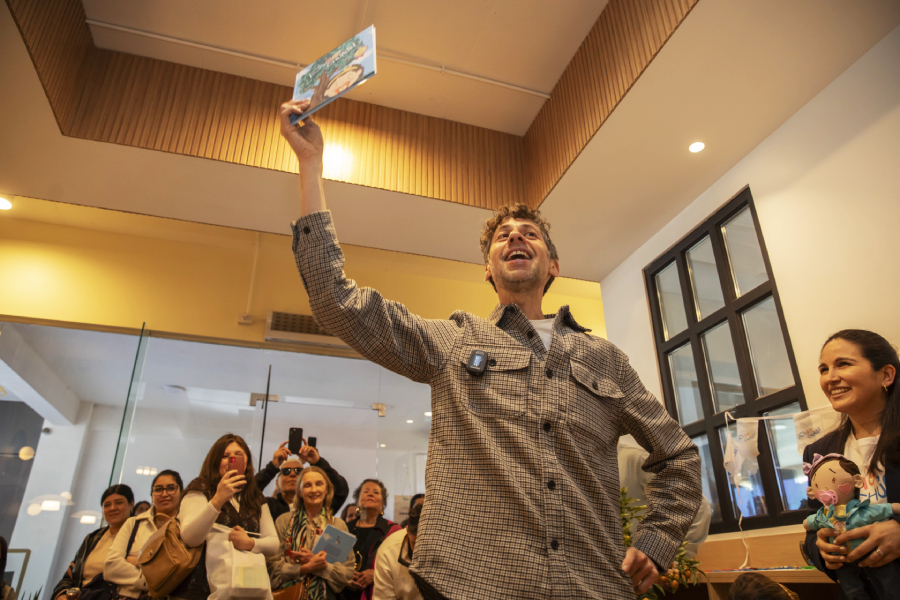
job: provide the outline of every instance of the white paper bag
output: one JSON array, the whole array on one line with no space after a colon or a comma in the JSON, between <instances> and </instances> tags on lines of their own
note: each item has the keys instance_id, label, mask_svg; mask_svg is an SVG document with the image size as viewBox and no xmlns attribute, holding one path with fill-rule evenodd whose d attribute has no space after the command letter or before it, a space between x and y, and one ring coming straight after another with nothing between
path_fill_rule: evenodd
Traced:
<instances>
[{"instance_id":1,"label":"white paper bag","mask_svg":"<svg viewBox=\"0 0 900 600\"><path fill-rule=\"evenodd\" d=\"M231 596L239 598L265 598L270 590L270 582L263 555L245 551L238 550L232 547L232 565Z\"/></svg>"},{"instance_id":2,"label":"white paper bag","mask_svg":"<svg viewBox=\"0 0 900 600\"><path fill-rule=\"evenodd\" d=\"M231 528L215 523L207 539L206 546L206 555L207 577L210 587L210 595L207 600L225 600L235 597L248 597L246 596L237 596L232 588L233 584L235 559L245 564L242 559L244 555L250 555L262 559L263 569L265 570L264 556L236 550L229 540ZM257 598L263 597L271 600L272 596L268 577L266 574L266 588L262 596L250 596Z\"/></svg>"}]
</instances>

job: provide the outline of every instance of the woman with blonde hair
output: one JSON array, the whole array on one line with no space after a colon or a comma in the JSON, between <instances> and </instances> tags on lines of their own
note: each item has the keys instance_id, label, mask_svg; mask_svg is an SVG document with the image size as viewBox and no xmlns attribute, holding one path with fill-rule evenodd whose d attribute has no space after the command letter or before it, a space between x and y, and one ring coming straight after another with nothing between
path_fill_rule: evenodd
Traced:
<instances>
[{"instance_id":1,"label":"woman with blonde hair","mask_svg":"<svg viewBox=\"0 0 900 600\"><path fill-rule=\"evenodd\" d=\"M343 520L333 515L331 506L335 488L324 470L310 465L301 472L294 500L294 511L280 516L276 522L276 528L281 541L282 553L269 563L272 587L276 592L276 600L299 598L300 584L304 584L310 600L333 600L351 580L354 571L355 557L351 551L344 562L327 563L325 551L313 554L312 550L327 526L331 525L343 532L348 532L347 527Z\"/></svg>"}]
</instances>

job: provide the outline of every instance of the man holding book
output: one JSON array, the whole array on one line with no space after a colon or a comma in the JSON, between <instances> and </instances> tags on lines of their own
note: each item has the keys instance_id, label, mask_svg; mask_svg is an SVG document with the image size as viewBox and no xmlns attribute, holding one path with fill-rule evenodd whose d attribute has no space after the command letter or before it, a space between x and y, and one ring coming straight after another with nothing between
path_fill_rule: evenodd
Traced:
<instances>
[{"instance_id":1,"label":"man holding book","mask_svg":"<svg viewBox=\"0 0 900 600\"><path fill-rule=\"evenodd\" d=\"M281 106L281 132L297 155L300 169L301 218L292 224L295 259L318 323L372 361L413 380L431 385L433 418L426 475L427 496L410 570L424 598L474 599L517 598L630 598L647 590L673 558L699 506L701 485L699 452L655 398L645 390L623 353L605 340L589 335L565 306L549 316L542 311L542 296L559 272L559 260L546 223L538 212L521 205L503 208L487 222L480 238L485 260L485 278L498 292L499 305L487 319L459 310L445 320L423 319L369 288L361 288L344 276L342 255L324 196L322 178L323 138L312 118L292 127L289 116L303 113L308 101L291 101ZM619 435L630 434L651 454L643 467L657 476L645 490L649 506L629 550L622 546L616 447Z\"/></svg>"}]
</instances>

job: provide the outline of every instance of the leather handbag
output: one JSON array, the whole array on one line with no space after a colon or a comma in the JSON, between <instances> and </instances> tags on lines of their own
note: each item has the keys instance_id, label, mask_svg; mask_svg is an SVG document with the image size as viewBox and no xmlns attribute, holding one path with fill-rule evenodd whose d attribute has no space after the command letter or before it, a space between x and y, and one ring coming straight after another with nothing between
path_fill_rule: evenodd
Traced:
<instances>
[{"instance_id":1,"label":"leather handbag","mask_svg":"<svg viewBox=\"0 0 900 600\"><path fill-rule=\"evenodd\" d=\"M138 561L152 598L168 597L196 567L202 554L202 545L195 548L188 548L180 537L180 527L177 519L173 518L167 521L165 525L152 534L141 551Z\"/></svg>"},{"instance_id":2,"label":"leather handbag","mask_svg":"<svg viewBox=\"0 0 900 600\"><path fill-rule=\"evenodd\" d=\"M308 593L307 586L305 581L302 581L283 589L277 590L273 590L273 600L308 600Z\"/></svg>"}]
</instances>

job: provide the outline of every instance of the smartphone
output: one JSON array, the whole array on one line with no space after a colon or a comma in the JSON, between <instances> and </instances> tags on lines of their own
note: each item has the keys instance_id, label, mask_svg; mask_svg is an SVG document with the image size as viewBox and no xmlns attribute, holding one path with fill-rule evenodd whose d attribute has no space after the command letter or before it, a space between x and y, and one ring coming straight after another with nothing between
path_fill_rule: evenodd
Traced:
<instances>
[{"instance_id":1,"label":"smartphone","mask_svg":"<svg viewBox=\"0 0 900 600\"><path fill-rule=\"evenodd\" d=\"M303 428L290 428L288 448L292 455L298 455L303 445Z\"/></svg>"},{"instance_id":2,"label":"smartphone","mask_svg":"<svg viewBox=\"0 0 900 600\"><path fill-rule=\"evenodd\" d=\"M317 438L314 436L310 436L308 439L307 444L311 447L316 448Z\"/></svg>"},{"instance_id":3,"label":"smartphone","mask_svg":"<svg viewBox=\"0 0 900 600\"><path fill-rule=\"evenodd\" d=\"M237 472L238 475L245 475L246 462L244 456L231 456L229 458L227 470L229 471L233 470Z\"/></svg>"}]
</instances>

